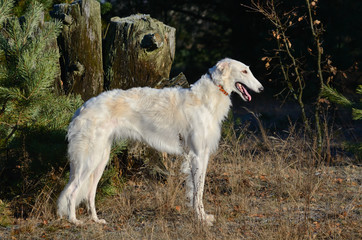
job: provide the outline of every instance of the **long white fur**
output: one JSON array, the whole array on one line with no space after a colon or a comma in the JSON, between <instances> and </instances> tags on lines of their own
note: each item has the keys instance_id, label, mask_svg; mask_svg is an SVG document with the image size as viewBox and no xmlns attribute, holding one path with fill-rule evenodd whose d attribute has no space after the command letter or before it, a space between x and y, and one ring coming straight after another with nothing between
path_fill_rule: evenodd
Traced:
<instances>
[{"instance_id":1,"label":"long white fur","mask_svg":"<svg viewBox=\"0 0 362 240\"><path fill-rule=\"evenodd\" d=\"M97 185L108 161L111 148L113 141L119 139L132 139L145 142L155 149L172 154L183 154L186 158L181 170L188 174L187 183L187 196L199 219L211 225L214 220L213 216L205 213L202 200L205 177L209 157L217 148L221 133L221 125L231 106L230 95L232 91L236 92L246 101L250 100L235 87L235 82L240 82L255 92L260 92L263 88L259 81L252 74L249 67L238 61L226 58L220 61L196 82L190 89L174 88L157 89L147 88L134 88L127 90L114 90L103 93L89 100L77 110L69 126L67 136L69 143L68 150L70 165L70 180L60 195L58 201L58 215L67 216L70 222L77 224L82 223L76 217L75 209L81 202L85 201L95 222L106 223L104 219L98 219L95 207L95 198ZM219 88L220 84L228 95L224 94Z\"/></svg>"}]
</instances>

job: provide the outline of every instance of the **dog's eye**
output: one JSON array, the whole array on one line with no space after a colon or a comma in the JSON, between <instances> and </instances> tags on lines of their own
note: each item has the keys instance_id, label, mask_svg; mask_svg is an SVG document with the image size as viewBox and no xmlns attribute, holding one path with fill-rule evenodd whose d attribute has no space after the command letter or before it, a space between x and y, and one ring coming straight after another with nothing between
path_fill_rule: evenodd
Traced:
<instances>
[{"instance_id":1,"label":"dog's eye","mask_svg":"<svg viewBox=\"0 0 362 240\"><path fill-rule=\"evenodd\" d=\"M247 74L249 72L246 70L242 70L242 73Z\"/></svg>"}]
</instances>

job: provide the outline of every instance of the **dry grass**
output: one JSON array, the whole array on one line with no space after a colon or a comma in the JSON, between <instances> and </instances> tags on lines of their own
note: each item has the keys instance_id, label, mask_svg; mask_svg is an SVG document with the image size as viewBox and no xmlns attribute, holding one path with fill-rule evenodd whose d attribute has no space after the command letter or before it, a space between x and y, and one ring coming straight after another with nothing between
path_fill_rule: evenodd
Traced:
<instances>
[{"instance_id":1,"label":"dry grass","mask_svg":"<svg viewBox=\"0 0 362 240\"><path fill-rule=\"evenodd\" d=\"M245 131L237 137L234 132L230 132L227 138L223 140L217 153L210 162L206 181L204 202L207 212L215 214L217 223L212 227L206 227L195 220L193 213L184 203L184 176L179 173L180 159L166 162L171 173L166 182L147 179L141 175L128 180L120 194L116 196L102 198L97 201L99 216L106 219L109 224L104 226L89 221L81 227L73 226L66 221L57 219L54 213L54 204L56 196L51 189L46 189L39 198L39 204L34 206L33 217L27 220L15 220L14 224L6 228L0 227L0 239L157 239L361 239L361 167L351 164L347 157L338 155L333 158L335 166L326 166L318 161L315 155L313 146L292 131L286 140L275 137L267 137L262 141L250 132ZM81 209L79 213L81 219L87 219L88 215Z\"/></svg>"}]
</instances>

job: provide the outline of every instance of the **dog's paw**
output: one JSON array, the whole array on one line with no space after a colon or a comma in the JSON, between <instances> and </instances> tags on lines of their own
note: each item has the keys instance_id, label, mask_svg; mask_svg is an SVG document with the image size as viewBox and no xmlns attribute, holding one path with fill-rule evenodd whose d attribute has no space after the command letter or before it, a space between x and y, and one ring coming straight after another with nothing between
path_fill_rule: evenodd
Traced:
<instances>
[{"instance_id":1,"label":"dog's paw","mask_svg":"<svg viewBox=\"0 0 362 240\"><path fill-rule=\"evenodd\" d=\"M207 226L213 226L214 221L215 223L215 219L214 215L210 214L205 214L205 220L204 220Z\"/></svg>"},{"instance_id":2,"label":"dog's paw","mask_svg":"<svg viewBox=\"0 0 362 240\"><path fill-rule=\"evenodd\" d=\"M69 223L70 222L76 225L77 226L79 226L83 224L83 221L79 220L75 218L73 219L69 219Z\"/></svg>"},{"instance_id":3,"label":"dog's paw","mask_svg":"<svg viewBox=\"0 0 362 240\"><path fill-rule=\"evenodd\" d=\"M93 218L94 222L101 224L107 224L106 220L102 219L100 219L96 218L98 219L94 219Z\"/></svg>"}]
</instances>

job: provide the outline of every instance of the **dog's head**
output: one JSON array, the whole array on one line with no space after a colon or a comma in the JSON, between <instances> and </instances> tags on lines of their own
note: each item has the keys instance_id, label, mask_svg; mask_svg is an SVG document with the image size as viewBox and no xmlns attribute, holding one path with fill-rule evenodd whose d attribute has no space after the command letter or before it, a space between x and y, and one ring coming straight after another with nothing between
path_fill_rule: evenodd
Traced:
<instances>
[{"instance_id":1,"label":"dog's head","mask_svg":"<svg viewBox=\"0 0 362 240\"><path fill-rule=\"evenodd\" d=\"M249 94L249 90L259 93L264 89L260 82L254 77L248 66L238 61L229 58L225 58L217 63L214 67L209 70L213 80L216 85L221 85L224 89L229 94L233 91L239 94L241 98L245 101L251 101L251 95Z\"/></svg>"}]
</instances>

